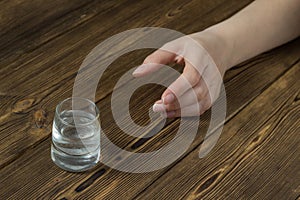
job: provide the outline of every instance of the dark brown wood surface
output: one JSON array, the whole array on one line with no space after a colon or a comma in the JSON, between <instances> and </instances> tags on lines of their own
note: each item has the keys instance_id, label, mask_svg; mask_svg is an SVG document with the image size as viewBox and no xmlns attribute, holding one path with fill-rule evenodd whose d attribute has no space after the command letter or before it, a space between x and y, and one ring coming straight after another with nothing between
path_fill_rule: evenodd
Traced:
<instances>
[{"instance_id":1,"label":"dark brown wood surface","mask_svg":"<svg viewBox=\"0 0 300 200\"><path fill-rule=\"evenodd\" d=\"M0 158L0 199L265 199L294 200L300 197L300 38L243 63L227 72L224 79L227 93L227 112L226 123L219 141L213 150L206 158L198 159L198 153L204 135L198 134L190 147L181 158L168 167L153 172L137 174L118 171L99 163L94 169L84 173L71 173L61 170L51 161L50 154L51 130L55 106L64 99L71 96L75 78L81 62L93 47L113 35L132 28L151 26L170 28L187 34L202 30L229 17L250 3L252 0L199 0L185 1L181 0L167 1L90 1L68 0L1 0L0 5ZM110 109L111 92L118 79L128 70L138 65L153 50L138 50L121 57L111 65L101 80L101 87L97 90L96 99L101 111L101 126L115 144L124 149L135 152L149 152L161 148L173 138L180 123L179 119L170 120L158 134L148 139L130 137L122 132L114 122ZM156 85L147 85L139 89L131 99L130 106L132 117L138 124L144 125L149 122L148 111L153 102L158 99L164 88ZM209 121L210 113L205 113L201 119L200 130L205 130ZM166 75L166 79L172 80L176 78ZM119 158L116 156L111 158L117 163ZM177 65L176 69L181 70Z\"/></svg>"}]
</instances>

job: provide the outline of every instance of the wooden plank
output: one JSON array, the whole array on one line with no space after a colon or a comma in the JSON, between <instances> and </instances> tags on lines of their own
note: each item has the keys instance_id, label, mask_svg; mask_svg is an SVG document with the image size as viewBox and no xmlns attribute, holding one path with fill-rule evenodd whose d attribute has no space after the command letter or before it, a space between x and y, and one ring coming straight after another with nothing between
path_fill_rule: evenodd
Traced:
<instances>
[{"instance_id":1,"label":"wooden plank","mask_svg":"<svg viewBox=\"0 0 300 200\"><path fill-rule=\"evenodd\" d=\"M12 62L9 58L9 63L3 61L3 66L10 65L16 72L9 74L2 74L5 81L5 85L2 85L2 90L11 91L24 91L24 80L26 84L29 80L28 74L20 73L21 68L25 67L29 70L34 71L36 76L42 72L49 73L59 67L54 64L66 59L66 62L60 63L60 67L61 75L68 74L61 66L70 66L69 71L75 71L84 57L91 49L96 44L115 33L132 28L145 25L144 21L134 21L130 24L120 22L129 21L134 17L139 17L155 26L160 25L168 26L170 18L175 18L175 16L169 17L165 17L164 13L169 11L173 4L171 3L156 4L152 6L153 10L151 15L146 12L141 13L140 10L141 10L153 3L146 1L142 4L133 4L130 10L125 8L131 5L130 4L122 5L114 4L114 12L100 14L99 16L93 17L84 24L76 21L75 25L81 24L70 32L65 34L60 38L56 38L52 35L57 32L61 35L70 24L66 22L58 27L54 26L52 32L41 32L33 43L42 43L38 37L43 37L43 42L48 39L45 37L55 38L53 41L43 46L43 48L29 53L29 55L22 53L22 57L17 60L17 62ZM230 15L240 7L244 6L248 2L242 2L235 6L237 7L228 10L229 6L222 8L225 11L221 13L213 19L208 17L203 18L208 22L204 24L200 19L206 12L210 11L210 7L203 6L203 2L191 2L183 6L178 2L172 2L180 5L178 9L183 9L176 16L181 21L183 11L196 12L201 12L194 18L200 20L199 24L192 26L200 30L211 24L218 22L217 20L224 19ZM223 6L224 1L215 1L212 5L211 3L212 8ZM93 5L98 8L97 12L103 11L99 5ZM119 11L118 15L113 18L109 17ZM43 82L48 80L39 79L39 75L35 79ZM175 29L182 29L182 25L177 25ZM191 24L194 21L190 20L185 25ZM114 24L120 24L120 27L114 27ZM32 83L33 89L36 89L35 84ZM155 17L154 16L161 16L160 20ZM26 48L26 46L20 46L20 48ZM74 13L75 17L79 13ZM18 82L13 82L10 80L15 80ZM197 9L195 9L195 4L197 5ZM67 19L69 20L73 23L72 19ZM186 28L187 31L192 28ZM18 43L22 43L22 41L18 41ZM43 53L47 50L47 54ZM43 73L43 79L45 76ZM73 68L75 64L75 69Z\"/></svg>"},{"instance_id":2,"label":"wooden plank","mask_svg":"<svg viewBox=\"0 0 300 200\"><path fill-rule=\"evenodd\" d=\"M42 30L31 41L30 38L18 41L18 48L22 49L21 56L17 57L13 54L9 57L1 61L1 71L2 69L1 78L5 81L1 86L1 91L3 92L10 91L8 92L27 95L38 89L37 85L30 82L39 83L38 85L43 86L50 78L53 83L48 85L48 87L55 85L64 79L73 75L77 72L78 68L85 56L95 45L95 41L100 43L103 38L102 34L106 27L99 28L101 25L93 23L108 15L105 11L109 6L116 5L116 10L125 5L114 4L112 3L107 5L99 3L90 5L94 10L89 7L70 14L71 15L54 22L52 26L48 27L46 30ZM80 18L81 13L86 13L88 19L81 19L76 21L74 18ZM26 44L35 47L29 48L23 43L29 41L33 44ZM100 12L99 16L94 19L95 13ZM120 22L120 18L116 18L114 22L118 23ZM95 35L93 30L100 30ZM28 89L28 84L31 84L32 88ZM86 43L86 39L91 42ZM65 75L60 78L59 75ZM103 36L109 37L108 34ZM11 73L7 73L9 69ZM58 74L58 78L54 76ZM77 29L73 30L76 26ZM45 75L47 72L48 76ZM42 46L38 48L41 44Z\"/></svg>"},{"instance_id":3,"label":"wooden plank","mask_svg":"<svg viewBox=\"0 0 300 200\"><path fill-rule=\"evenodd\" d=\"M102 176L89 187L88 188L85 184L91 179L87 179L81 184L85 185L85 190L80 190L81 194L78 194L78 190L77 193L75 189L83 185L76 184L68 189L66 193L58 197L69 196L74 196L84 198L94 198L97 194L108 199L115 199L126 197L127 198L132 198L140 190L148 186L148 183L156 179L156 177L159 177L167 171L167 169L164 169L157 172L146 174L130 174L119 172L114 171ZM174 123L176 124L172 124L163 131L157 136L144 144L138 148L142 148L142 152L146 152L156 150L163 146L170 141L176 132L176 128L178 127L178 123ZM247 92L251 93L249 85L254 85L254 83L259 85L257 80L259 80L258 75L253 77L252 82L248 82L248 86L243 87L244 83L241 81L247 77L249 77L249 73L245 73L243 78L236 80L235 84L231 84L234 89L230 87L229 93L236 91L238 87L240 92L242 91L246 92L241 96L247 95ZM191 150L201 143L203 135L199 135L189 150ZM117 187L112 190L107 191L106 188L102 188L98 186L102 185L106 185L111 182L108 180L114 180L114 183L109 184L108 187ZM229 102L235 99L242 99L237 93L228 97ZM204 120L201 126L203 126L207 121L207 116L203 116ZM232 111L229 107L228 111L229 117ZM187 167L192 169L190 164L186 163ZM268 73L264 74L259 74L265 77ZM156 188L156 183L155 181L153 187ZM249 98L247 103L252 102ZM258 87L256 90L257 91L261 90ZM120 198L119 194L124 194ZM169 187L171 186L164 185L164 187ZM164 196L156 196L161 198ZM269 70L270 68L269 64L268 66ZM180 188L176 189L180 191Z\"/></svg>"},{"instance_id":4,"label":"wooden plank","mask_svg":"<svg viewBox=\"0 0 300 200\"><path fill-rule=\"evenodd\" d=\"M225 126L217 147L206 157L202 159L198 158L198 148L197 148L170 170L153 183L150 187L145 190L139 195L138 199L156 198L179 199L177 198L190 199L295 199L300 193L299 187L300 179L300 149L298 148L300 144L299 132L300 116L300 102L297 97L300 93L299 87L300 83L300 63L298 63L243 110L230 121Z\"/></svg>"},{"instance_id":5,"label":"wooden plank","mask_svg":"<svg viewBox=\"0 0 300 200\"><path fill-rule=\"evenodd\" d=\"M100 28L99 19L104 18L105 19L112 14L113 13L107 13L93 18L86 24L75 28L71 31L36 50L32 56L26 57L28 63L23 66L15 68L21 59L11 65L3 75L0 90L3 94L15 96L14 105L22 102L31 101L33 98L33 103L22 113L13 113L12 108L8 108L5 113L9 117L2 121L1 127L6 130L1 133L2 137L6 139L1 141L1 157L0 166L4 166L4 163L11 162L28 148L36 144L48 137L51 131L51 123L53 116L53 111L58 102L71 95L71 92L76 71L82 59L82 52L86 52L95 45L95 41L103 39L99 35L101 32L105 36L112 33L106 31L110 25ZM125 67L120 70L117 63L112 66L112 70L104 76L101 90L98 91L96 99L100 99L108 95L112 90L114 83L110 80L111 73L116 78L120 76L131 67L135 66L141 62L145 54L142 50L139 54L120 59ZM156 16L163 12L167 12L170 8L173 2L169 5L164 3L161 9L157 10L151 15L141 14L148 20L155 24ZM36 120L34 117L36 112L41 112L46 113L43 125L39 127L36 126ZM185 12L192 8L193 12L200 11L195 9L195 5L199 5L203 12L208 8L203 7L201 3L196 1L186 5ZM139 10L148 4L137 5L131 8L132 15L128 16L128 21L134 15L140 14ZM126 16L127 11L123 9L126 5L121 5L115 9L120 10L120 16ZM229 15L236 10L230 12L227 6L223 8L225 12L219 15L216 18L224 17L224 13ZM212 25L216 19L211 17L198 15L197 17L209 20ZM125 17L117 17L112 25L121 22ZM169 17L160 19L159 23L168 23ZM62 41L67 41L71 43L76 43L66 49L66 44ZM138 26L143 24L144 22L137 21L133 26ZM219 1L216 7L223 6L222 1ZM129 24L125 24L120 29L128 28ZM204 24L200 24L199 29L203 28ZM41 53L47 51L49 55ZM238 5L243 6L245 2ZM58 52L56 48L62 49ZM20 132L24 134L13 134ZM14 148L9 148L12 144ZM83 36L89 36L84 39ZM154 8L161 6L157 5ZM26 70L23 70L25 66Z\"/></svg>"},{"instance_id":6,"label":"wooden plank","mask_svg":"<svg viewBox=\"0 0 300 200\"><path fill-rule=\"evenodd\" d=\"M76 64L80 63L80 53L74 54L73 56L71 51L80 49L80 45L87 44L86 49L80 52L87 52L93 45L92 39L96 38L97 34L102 33L101 31L97 32L93 32L92 37L87 39L91 42L81 41L77 42L79 33L87 26L85 26L75 29L73 33L78 31L78 35L69 43L76 42L76 48L72 46L72 47L68 49L69 54L63 54L62 51L57 54L53 53L58 49L51 49L52 45L46 46L44 50L50 49L51 51L55 56L48 58L48 54L41 57L37 57L35 62L40 64L38 65L31 63L26 66L34 66L33 70L38 77L38 81L33 82L29 81L29 76L22 80L25 80L25 84L20 86L16 89L11 86L12 91L19 95L18 98L17 105L23 105L21 100L26 99L30 102L30 95L34 94L35 98L39 100L36 107L25 108L25 110L32 110L29 115L18 115L18 119L25 118L25 121L30 123L25 123L27 128L30 127L28 133L32 134L27 141L27 137L21 136L19 145L12 146L12 148L18 148L13 152L9 152L21 157L16 162L6 166L5 169L8 171L1 171L1 178L3 172L7 173L5 181L1 182L2 183L14 185L6 190L11 192L18 191L15 196L20 195L43 196L43 195L47 196L56 195L57 192L62 191L67 187L70 189L61 195L65 195L74 194L79 195L86 192L86 187L93 189L93 184L91 187L92 180L94 180L96 184L100 176L103 181L104 185L111 184L105 188L107 192L103 191L103 195L109 196L112 189L116 187L120 184L128 182L131 177L125 174L114 172L116 171L107 169L103 176L102 172L103 172L102 168L96 169L92 172L96 172L91 176L85 174L75 175L62 172L53 166L49 167L50 160L49 159L49 150L48 145L49 141L44 141L50 133L50 129L46 130L52 119L51 113L49 110L53 110L58 100L70 95L70 90L66 91L61 90L62 86L66 85L71 88L72 87L72 83L71 79L74 78L74 74L70 73L76 71ZM37 131L35 124L37 122L31 120L35 112L45 108L48 109L48 120L49 124L41 131ZM294 47L289 49L295 52L290 56L289 56L280 64L285 63L285 66L279 64L275 68L280 70L274 72L271 70L271 74L278 76L284 72L287 66L294 62L296 58L297 49ZM152 23L166 23L166 25L172 27L175 22L173 15L168 16L170 23L167 20L157 19L159 11L148 18L154 22ZM183 25L175 26L182 30L191 31L196 30L196 28L207 26L209 22L214 22L215 18L211 19L208 16L204 18L203 24L198 27L193 26L190 28L184 28L193 22L186 23L183 27ZM132 191L127 191L128 197L132 196L144 186L151 183L158 175L156 176L149 176L145 184L140 186ZM66 69L62 70L61 73L51 72L58 69L62 66L67 66L69 63L73 63L74 67L71 68L70 72ZM232 8L228 9L231 5L230 3L222 10L229 11L223 15L223 13L218 15L220 19L226 15L232 13ZM130 186L130 185L138 182L139 179L141 181L146 177L137 175L136 178L132 178L131 183L124 186ZM179 10L179 12L175 13L176 19L186 19L187 15L183 14L184 12ZM16 173L18 175L11 175L12 171L7 169L10 168L16 170L19 165L27 169L19 169L20 171ZM261 90L273 80L264 80L262 84L257 86ZM248 96L244 92L244 98L248 97L252 98L259 94L260 90L256 92L247 94ZM119 179L111 183L112 177L119 177L119 176L128 178L123 182L119 180ZM57 38L54 44L55 47L63 47L63 45L58 45L64 40L60 38ZM118 191L126 192L126 187L122 187L110 195L116 197ZM242 102L236 106L244 107L249 101L246 102ZM187 10L196 5L193 3L186 7L185 13ZM72 55L64 63L62 60L68 55ZM133 140L131 139L125 139L123 145ZM42 80L50 73L51 79ZM49 59L42 63L37 62L40 59ZM140 16L139 15L133 15L127 19L129 22L132 18L132 16L136 17ZM131 26L127 24L121 27L124 29ZM50 89L40 95L40 92L48 88ZM150 14L146 12L141 14L141 17ZM17 184L10 182L16 180L21 181ZM108 93L102 93L104 98L110 92L108 89ZM23 149L17 149L21 146L20 144L25 144ZM88 182L74 183L79 180L87 181ZM219 1L219 6L223 5L224 1ZM196 13L198 9L193 8L192 12ZM145 22L137 22L135 25L143 24ZM119 138L115 137L114 138L121 141L124 137ZM38 169L33 174L32 170L38 167ZM271 62L272 59L267 56L268 62ZM31 179L29 175L35 175L35 178ZM96 25L89 29L91 30L96 29ZM104 100L104 105L107 105L108 100ZM89 34L88 30L82 34ZM62 38L69 38L71 34ZM42 51L40 51L35 55L40 55ZM6 89L5 92L11 92L11 90ZM36 131L31 130L32 124L35 130ZM17 131L22 130L19 125ZM94 23L94 21L87 25L90 26ZM14 139L12 139L11 144L15 143ZM157 8L164 5L158 4ZM150 106L150 101L145 102ZM17 108L15 108L21 110L25 107ZM128 59L127 62L130 63L131 59ZM270 71L266 71L265 75L269 73ZM23 172L25 176L20 177ZM62 62L56 65L55 62ZM70 62L70 61L75 58L75 61ZM44 72L42 70L50 68ZM13 117L9 119L13 122ZM95 192L100 192L98 188ZM106 32L105 34L109 35L110 33ZM118 32L115 28L113 31ZM23 93L19 94L22 89ZM149 100L153 101L154 97ZM167 9L167 5L163 9ZM125 14L128 10L124 10ZM34 56L30 58L34 60ZM236 79L236 81L240 81L240 79ZM47 190L51 187L51 191ZM142 8L140 6L137 10ZM48 64L43 66L46 62ZM40 69L39 72L35 70ZM34 90L39 88L41 90ZM244 2L238 5L244 4L244 3ZM60 76L58 78L54 76ZM106 125L109 125L108 121ZM120 132L116 132L117 135ZM200 22L200 17L198 19ZM51 67L52 65L56 67ZM33 149L28 149L29 147ZM46 173L41 173L46 171ZM137 58L132 59L136 60ZM97 26L99 26L98 22ZM291 53L289 52L285 54ZM283 54L279 54L283 56ZM175 129L176 125L174 125Z\"/></svg>"},{"instance_id":7,"label":"wooden plank","mask_svg":"<svg viewBox=\"0 0 300 200\"><path fill-rule=\"evenodd\" d=\"M31 1L21 0L19 1L4 1L0 2L0 28L1 26L0 33L1 38L0 41L0 46L1 50L6 49L17 40L22 36L27 37L26 33L34 33L39 29L49 25L53 21L69 12L73 11L86 4L91 1L85 1L85 2L77 0L72 1L68 0L61 0L63 1L55 0L51 1L33 0Z\"/></svg>"},{"instance_id":8,"label":"wooden plank","mask_svg":"<svg viewBox=\"0 0 300 200\"><path fill-rule=\"evenodd\" d=\"M113 22L109 16L113 13L108 13L95 17L89 21L89 23L78 27L74 30L60 38L46 45L44 45L42 49L29 53L28 57L23 51L21 59L20 57L15 63L9 59L6 59L2 66L8 66L14 69L10 74L5 73L1 73L4 82L1 88L2 92L8 91L12 92L15 91L19 93L21 92L26 94L37 89L36 84L32 84L32 89L26 93L24 86L27 86L29 81L36 83L39 81L39 85L40 85L47 81L52 82L45 78L45 73L52 75L53 71L59 69L60 74L55 74L63 78L67 77L64 75L70 76L70 72L76 72L76 70L83 58L91 49L96 44L105 38L111 36L112 32L106 31L110 29L114 33L131 28L144 25L139 21L137 21L130 27L126 24L117 28L119 30L112 29L113 25L107 25L105 24L120 24L123 20L129 20L133 17L128 14L128 10L122 8L127 5L122 5L120 8L116 7L116 11L120 10L119 17L113 18ZM136 5L130 8L130 14L135 15L139 14L141 9L146 5L142 4L144 6ZM35 71L35 79L29 78L29 74L19 73L24 66L29 71ZM165 5L158 10L154 6L153 8L158 13L154 13L155 16L159 15L159 12L167 12L170 8L171 5ZM150 16L145 16L146 21L154 23L153 25L156 25L152 15ZM64 27L54 27L56 32L60 32L68 27L62 26ZM158 23L166 23L168 19L161 18ZM196 26L200 30L204 28L204 24ZM56 78L54 84L61 79ZM215 20L211 20L211 24L215 23ZM40 43L39 38L38 40L33 43ZM69 68L63 67L61 66L69 66ZM128 19L127 19L123 16L128 16ZM53 37L50 32L50 38ZM47 50L47 54L43 53ZM15 61L16 57L12 57ZM58 67L56 63L60 63ZM201 14L196 17L201 17ZM27 58L24 61L23 57ZM103 26L103 22L106 26ZM70 52L69 54L65 52Z\"/></svg>"},{"instance_id":9,"label":"wooden plank","mask_svg":"<svg viewBox=\"0 0 300 200\"><path fill-rule=\"evenodd\" d=\"M36 197L53 197L53 195L64 197L86 195L101 195L114 198L120 197L119 194L121 193L128 197L132 197L142 191L144 187L149 186L153 181L164 173L167 169L160 170L149 174L130 174L116 171L100 165L89 173L77 174L72 174L63 171L54 166L51 162L49 154L49 140L45 140L37 145L32 146L32 149L23 152L22 156L2 169L0 172L2 178L1 185L9 185L9 187L5 187L5 195ZM228 107L229 116L242 107L248 104L255 96L259 95L265 86L271 83L286 70L293 59L281 57L282 60L273 61L274 57L278 57L290 48L289 53L298 50L299 46L296 42L288 45L277 50L277 54L270 53L272 56L254 67L250 67L246 69L236 77L227 83L228 99L229 104ZM169 141L169 136L173 134L178 124L178 120L177 123L172 124L153 138L141 144L135 151L148 150L162 146ZM116 131L111 119L105 115L105 118L101 118L104 128L111 134L116 136L111 138L121 147L125 149L130 149L138 140L128 139L122 132ZM99 107L109 108L109 96L99 103ZM202 136L199 135L191 147L191 150L202 142ZM145 98L148 100L143 102L146 106L150 106L150 102L155 98ZM253 77L245 83L241 81L250 76ZM136 99L137 107L141 106L140 99ZM141 99L148 95L147 93L141 93ZM209 115L204 118L203 123L207 122ZM98 175L105 169L105 174ZM240 93L233 92L239 89ZM39 170L31 170L39 167ZM149 93L153 93L150 89ZM33 179L28 177L36 177ZM14 184L10 184L13 180ZM234 100L239 98L239 101ZM105 187L98 187L102 185ZM139 186L136 186L137 182Z\"/></svg>"},{"instance_id":10,"label":"wooden plank","mask_svg":"<svg viewBox=\"0 0 300 200\"><path fill-rule=\"evenodd\" d=\"M0 8L2 16L1 18L0 25L5 25L3 36L0 40L1 47L0 52L1 57L0 61L2 62L9 63L14 62L17 58L23 60L26 58L28 59L33 52L44 44L66 33L76 27L87 22L97 15L104 15L111 9L120 7L121 2L111 2L106 1L102 2L98 1L72 1L68 0L60 1L46 1L36 0L31 2L23 1L9 1L9 3L3 3ZM34 10L38 6L37 12L29 12L30 10ZM12 12L16 15L14 17L10 16ZM124 1L121 3L126 3L130 5L128 2Z\"/></svg>"}]
</instances>

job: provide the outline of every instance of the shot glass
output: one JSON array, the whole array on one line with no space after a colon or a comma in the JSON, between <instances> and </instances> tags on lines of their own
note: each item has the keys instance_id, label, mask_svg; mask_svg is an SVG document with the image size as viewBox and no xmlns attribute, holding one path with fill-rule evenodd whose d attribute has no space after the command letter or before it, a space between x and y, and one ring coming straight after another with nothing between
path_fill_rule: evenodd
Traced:
<instances>
[{"instance_id":1,"label":"shot glass","mask_svg":"<svg viewBox=\"0 0 300 200\"><path fill-rule=\"evenodd\" d=\"M87 99L82 98L72 97L65 100L58 104L56 108L52 132L51 157L54 163L62 169L72 172L82 172L90 169L96 165L100 158L100 132L99 111L95 103Z\"/></svg>"}]
</instances>

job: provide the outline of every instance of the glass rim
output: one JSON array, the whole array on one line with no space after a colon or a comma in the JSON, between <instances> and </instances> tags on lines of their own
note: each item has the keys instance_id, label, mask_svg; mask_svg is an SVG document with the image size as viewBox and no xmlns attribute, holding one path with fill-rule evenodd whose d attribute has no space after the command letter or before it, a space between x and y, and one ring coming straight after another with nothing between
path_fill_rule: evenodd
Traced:
<instances>
[{"instance_id":1,"label":"glass rim","mask_svg":"<svg viewBox=\"0 0 300 200\"><path fill-rule=\"evenodd\" d=\"M70 126L74 126L76 127L77 125L82 126L89 125L93 123L97 120L98 120L100 112L97 106L94 102L89 99L80 97L69 97L65 99L59 102L59 103L56 107L55 111L55 115L59 118L60 121L66 125ZM72 100L82 100L87 102L93 105L95 109L96 114L93 119L86 123L76 123L72 124L62 119L60 116L59 110L65 102Z\"/></svg>"}]
</instances>

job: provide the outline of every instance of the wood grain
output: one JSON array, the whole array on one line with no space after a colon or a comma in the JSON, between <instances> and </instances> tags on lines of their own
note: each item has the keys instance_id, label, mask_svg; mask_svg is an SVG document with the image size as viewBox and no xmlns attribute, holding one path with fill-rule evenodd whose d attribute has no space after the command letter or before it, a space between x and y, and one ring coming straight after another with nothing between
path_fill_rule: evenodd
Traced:
<instances>
[{"instance_id":1,"label":"wood grain","mask_svg":"<svg viewBox=\"0 0 300 200\"><path fill-rule=\"evenodd\" d=\"M33 52L33 55L30 54L29 63L25 62L28 60L25 53L25 60L17 60L26 64L19 66L18 63L13 63L9 67L8 73L3 73L2 82L0 89L4 94L14 94L16 101L22 101L28 99L35 99L35 104L29 108L32 111L22 115L12 115L11 123L4 122L4 126L15 127L2 135L7 139L1 142L5 143L4 148L14 145L9 151L0 151L5 153L2 157L0 166L8 161L12 161L17 152L21 153L26 149L48 136L51 131L51 122L53 115L53 111L58 102L70 96L75 76L81 61L83 60L82 52L86 55L91 48L94 47L96 41L100 41L104 36L108 37L111 32L107 32L111 27L102 26L103 20L109 20L104 25L111 26L119 23L125 19L121 16L126 16L130 19L132 16L128 14L125 8L128 4L112 4L116 9L122 11L113 21L107 16L111 16L106 12L88 20L87 24L78 26L71 31L52 41L45 44L40 48ZM96 95L96 99L101 99L110 93L114 85L109 77L112 73L117 78L130 68L136 66L141 63L146 54L144 52L120 61L125 61L121 69L117 67L117 63L111 66L112 70L103 77L101 84L101 88ZM41 109L48 114L48 126L45 126L41 129L36 129L34 124L33 117L35 111ZM148 22L157 23L153 17L161 14L163 18L159 20L160 23L166 17L161 13L168 12L172 6L174 2L169 4L165 4L159 9L155 9L158 5L152 8L157 12L150 15L142 14ZM141 9L151 3L146 1L144 4L135 4L130 9L131 13L139 14ZM191 5L187 3L186 7L195 9L193 4L200 5L204 15L210 7L203 7L201 2L193 1ZM137 21L131 25L132 27L139 26L143 26L143 22ZM10 134L18 131L26 132L24 140L24 135L16 135ZM205 16L211 23L215 23L215 19ZM222 0L220 4L213 4L213 8L218 7L222 7ZM124 28L130 28L128 24L124 24L124 27L120 27L119 32ZM18 127L14 125L15 120L21 121ZM203 15L196 15L199 20ZM205 27L198 26L200 30ZM23 71L24 67L29 73ZM241 2L242 7L246 2ZM228 16L234 11L228 12ZM60 30L60 26L56 29ZM48 54L44 54L45 50ZM104 5L103 9L107 8ZM36 58L35 54L39 55Z\"/></svg>"},{"instance_id":2,"label":"wood grain","mask_svg":"<svg viewBox=\"0 0 300 200\"><path fill-rule=\"evenodd\" d=\"M85 56L97 44L114 34L133 28L147 26L156 26L170 28L186 33L199 31L232 15L252 1L248 0L239 1L235 0L191 1L131 1L43 1L39 0L29 1L5 1L0 1L0 27L5 27L0 30L0 164L0 199L133 199L201 199L295 199L300 196L299 177L299 141L297 137L299 130L299 65L300 39L256 57L230 70L225 77L228 104L227 123L218 145L208 157L200 160L197 154L209 121L209 112L203 116L200 126L200 131L190 148L177 162L161 170L144 174L132 174L117 171L101 164L86 173L73 174L61 170L53 164L50 158L50 142L51 128L54 110L58 102L70 96L77 70ZM144 57L154 50L146 49L129 53L116 60L105 73L96 95L97 104L101 110L101 126L115 144L129 151L138 152L149 152L161 148L175 136L180 120L169 120L161 131L153 137L142 139L131 137L123 133L113 120L110 108L111 93L116 82L125 72L141 63ZM131 116L137 124L145 125L149 122L148 111L154 101L158 99L164 88L152 84L138 89L130 102ZM115 154L111 159L118 165L125 159ZM144 135L156 132L160 120ZM166 74L166 79L174 80L176 78ZM183 70L178 66L174 66L179 71Z\"/></svg>"},{"instance_id":3,"label":"wood grain","mask_svg":"<svg viewBox=\"0 0 300 200\"><path fill-rule=\"evenodd\" d=\"M259 96L231 120L226 125L216 148L211 152L209 156L203 159L198 159L198 149L196 149L170 170L158 179L148 188L141 193L138 199L142 199L162 197L169 199L175 198L194 199L260 199L263 197L266 199L295 199L299 193L300 174L299 173L299 147L300 141L298 136L299 130L299 101L294 99L300 91L299 88L300 80L295 78L300 76L300 63L297 64ZM194 185L192 189L184 189L186 185Z\"/></svg>"},{"instance_id":4,"label":"wood grain","mask_svg":"<svg viewBox=\"0 0 300 200\"><path fill-rule=\"evenodd\" d=\"M94 175L84 174L71 174L62 171L54 166L48 169L49 165L49 140L46 140L32 149L26 151L24 155L13 163L4 168L5 171L1 171L1 174L7 174L8 179L4 179L3 184L8 185L9 182L13 180L20 180L21 174L32 176L30 175L39 176L40 171L28 173L28 170L35 168L38 166L43 169L47 169L43 174L44 179L34 180L28 179L28 183L25 179L19 182L23 184L21 185L13 184L12 187L7 188L7 190L8 194L13 194L9 191L14 191L15 187L19 189L15 193L16 196L21 195L33 195L36 197L48 197L54 194L58 191L64 191L67 184L67 192L61 196L77 195L76 189L81 194L85 195L95 191L97 196L100 194L104 196L111 195L115 199L120 192L125 193L129 197L142 190L146 186L152 183L156 177L159 177L165 171L161 171L158 173L152 173L148 176L142 175L128 174L109 169L101 165L91 172L93 174L97 174L104 169L107 171L94 182L94 185L90 185L84 190L77 189L78 187L83 189L82 184L86 184L87 180L90 184L90 176L94 178ZM256 95L259 95L260 91L268 81L270 85L269 79L262 79L265 83L260 86L249 90L260 78L264 77L268 74L281 72L278 69L283 66L282 63L278 63L271 68L269 62L273 63L272 59L266 59L265 63L261 63L259 67L262 71L257 71L255 67L249 67L240 74L240 78L233 79L227 83L229 92L228 101L231 102L238 98L240 99L244 99L244 101L238 101L240 104L233 104L228 108L230 117L230 112L234 112L238 108L248 104L251 99L248 98L249 93L251 94L256 91ZM112 123L110 118L102 119L102 125L111 127L111 129L105 129L111 134L115 134L115 138L113 141L122 147L129 148L137 141L137 139L127 145L131 138L128 138L115 129L116 127ZM169 140L164 138L164 137L176 130L177 125L173 124L156 137L144 144L146 149L150 149L157 148L165 144ZM113 187L115 183L121 181L120 186L110 193L102 191L107 189L110 185L111 180L115 180L112 186ZM109 96L99 103L100 107L106 108L105 105L109 104ZM245 83L241 81L250 75L259 79L254 78ZM31 153L36 162L24 162L28 156L31 161ZM241 88L244 92L236 93L232 92L237 88ZM191 147L193 148L201 142L201 137L199 137L195 144ZM10 167L14 165L24 166L18 170ZM146 105L150 106L150 102L156 99L149 98ZM140 187L132 187L139 181ZM144 93L140 98L143 99L148 94ZM98 185L105 185L108 187L98 187ZM31 193L33 187L35 192L36 193ZM132 188L131 190L127 190L128 186ZM138 103L141 99L136 99ZM22 186L25 182L27 186ZM41 146L47 146L41 149ZM40 166L44 164L44 168ZM76 183L81 180L83 182ZM107 117L108 111L105 114ZM44 191L48 188L47 192ZM243 87L248 89L242 89Z\"/></svg>"}]
</instances>

